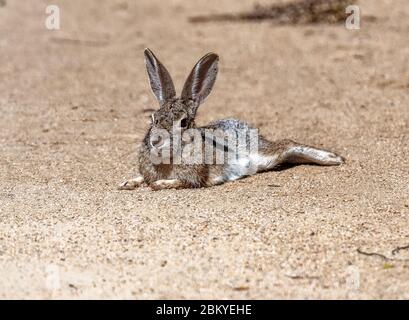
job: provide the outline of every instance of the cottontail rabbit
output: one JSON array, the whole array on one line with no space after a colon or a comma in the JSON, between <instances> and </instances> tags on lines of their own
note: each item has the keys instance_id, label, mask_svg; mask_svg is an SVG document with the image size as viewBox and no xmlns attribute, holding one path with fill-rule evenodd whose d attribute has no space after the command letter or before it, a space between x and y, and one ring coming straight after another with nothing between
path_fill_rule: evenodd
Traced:
<instances>
[{"instance_id":1,"label":"cottontail rabbit","mask_svg":"<svg viewBox=\"0 0 409 320\"><path fill-rule=\"evenodd\" d=\"M173 82L167 70L155 56L151 50L145 49L145 61L152 90L160 104L160 108L152 114L152 121L140 149L139 156L139 171L141 175L120 185L119 190L131 190L145 183L155 190L175 188L194 188L211 186L234 180L263 171L269 170L283 163L300 164L339 165L344 161L342 157L332 152L300 144L290 140L269 141L256 133L259 132L244 122L233 119L218 120L203 127L196 127L195 118L199 106L209 94L214 84L218 70L218 56L213 53L208 53L197 62L186 81L180 99L176 94ZM185 161L199 154L199 161ZM244 138L237 143L239 136ZM206 155L205 160L202 156L203 151Z\"/></svg>"}]
</instances>

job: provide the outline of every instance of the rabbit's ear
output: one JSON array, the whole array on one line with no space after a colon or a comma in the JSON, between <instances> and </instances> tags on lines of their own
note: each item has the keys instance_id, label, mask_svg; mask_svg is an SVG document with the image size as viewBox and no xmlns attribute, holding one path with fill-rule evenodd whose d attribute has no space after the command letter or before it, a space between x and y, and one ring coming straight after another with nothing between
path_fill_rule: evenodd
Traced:
<instances>
[{"instance_id":1,"label":"rabbit's ear","mask_svg":"<svg viewBox=\"0 0 409 320\"><path fill-rule=\"evenodd\" d=\"M191 100L195 101L197 105L201 104L210 93L215 82L218 70L218 62L219 58L217 54L212 53L208 53L203 57L199 60L192 70L184 85L181 97L186 100L190 99Z\"/></svg>"},{"instance_id":2,"label":"rabbit's ear","mask_svg":"<svg viewBox=\"0 0 409 320\"><path fill-rule=\"evenodd\" d=\"M175 98L176 94L173 82L169 73L165 67L162 64L155 56L151 50L147 48L144 52L145 56L145 62L147 70L149 77L151 87L154 94L161 105L162 105L167 101L171 100Z\"/></svg>"}]
</instances>

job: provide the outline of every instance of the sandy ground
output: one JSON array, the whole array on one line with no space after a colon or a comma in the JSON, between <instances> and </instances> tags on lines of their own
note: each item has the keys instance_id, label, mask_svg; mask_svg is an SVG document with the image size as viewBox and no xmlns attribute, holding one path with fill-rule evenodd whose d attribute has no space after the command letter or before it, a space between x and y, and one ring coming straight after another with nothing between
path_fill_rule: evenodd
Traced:
<instances>
[{"instance_id":1,"label":"sandy ground","mask_svg":"<svg viewBox=\"0 0 409 320\"><path fill-rule=\"evenodd\" d=\"M190 24L187 17L198 14L220 13L250 9L254 1L214 0L200 1L51 1L61 8L61 30L49 31L44 27L46 1L9 1L0 10L0 298L265 298L409 298L409 250L392 250L409 245L409 4L407 0L361 0L363 19L361 31L350 31L341 26L316 25L300 26L276 26L269 22ZM155 192L145 188L130 192L116 190L117 184L136 174L137 148L156 102L149 89L143 59L144 47L150 47L167 66L179 89L196 60L208 51L219 52L221 70L214 90L198 114L198 124L204 124L215 119L234 116L258 126L264 135L272 139L287 138L337 151L348 159L342 167L301 166L262 174L214 188ZM376 16L376 21L366 22L365 15Z\"/></svg>"}]
</instances>

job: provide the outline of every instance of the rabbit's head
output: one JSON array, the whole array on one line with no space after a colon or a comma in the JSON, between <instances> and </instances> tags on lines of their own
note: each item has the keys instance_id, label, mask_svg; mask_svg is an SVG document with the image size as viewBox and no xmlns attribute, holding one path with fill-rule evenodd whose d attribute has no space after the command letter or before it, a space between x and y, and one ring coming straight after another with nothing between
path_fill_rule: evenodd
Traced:
<instances>
[{"instance_id":1,"label":"rabbit's head","mask_svg":"<svg viewBox=\"0 0 409 320\"><path fill-rule=\"evenodd\" d=\"M195 128L195 118L198 107L205 99L209 94L214 84L218 70L218 56L213 53L209 53L202 57L193 68L184 85L181 96L177 98L174 84L168 71L149 49L145 49L145 61L152 90L161 107L152 114L152 120L149 137L149 144L151 148L159 149L170 146L172 133L176 130L183 135L184 130ZM164 131L168 132L167 136L163 134Z\"/></svg>"}]
</instances>

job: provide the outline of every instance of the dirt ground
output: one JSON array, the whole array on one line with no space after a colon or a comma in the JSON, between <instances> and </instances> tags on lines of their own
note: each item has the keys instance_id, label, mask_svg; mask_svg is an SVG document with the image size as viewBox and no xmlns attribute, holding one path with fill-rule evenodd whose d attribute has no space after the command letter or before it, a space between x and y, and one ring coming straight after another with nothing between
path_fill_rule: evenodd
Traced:
<instances>
[{"instance_id":1,"label":"dirt ground","mask_svg":"<svg viewBox=\"0 0 409 320\"><path fill-rule=\"evenodd\" d=\"M253 0L156 1L26 1L8 0L0 10L0 298L175 298L264 299L409 298L409 248L409 195L409 4L407 0L360 1L363 16L361 30L351 30L335 25L275 25L270 22L239 22L189 23L188 18L195 15L237 12L253 8ZM172 74L178 90L196 61L208 51L220 54L220 72L213 92L198 112L198 125L226 117L237 117L258 126L263 134L271 139L288 138L337 151L348 159L341 167L300 166L262 174L213 188L154 192L146 188L130 191L116 191L117 184L136 174L137 147L148 124L150 112L157 104L149 88L143 58L144 47L151 48ZM50 31L45 28L45 6L52 3L60 6L61 30Z\"/></svg>"}]
</instances>

